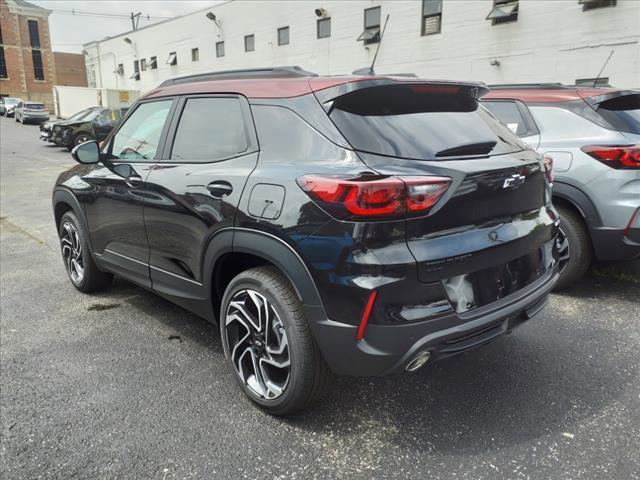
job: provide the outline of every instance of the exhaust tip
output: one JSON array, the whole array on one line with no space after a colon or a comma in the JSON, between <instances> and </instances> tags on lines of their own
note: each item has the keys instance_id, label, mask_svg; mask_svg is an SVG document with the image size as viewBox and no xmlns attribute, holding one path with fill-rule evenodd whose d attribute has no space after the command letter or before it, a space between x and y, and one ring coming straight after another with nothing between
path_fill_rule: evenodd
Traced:
<instances>
[{"instance_id":1,"label":"exhaust tip","mask_svg":"<svg viewBox=\"0 0 640 480\"><path fill-rule=\"evenodd\" d=\"M417 370L426 364L429 360L431 355L429 351L423 351L419 353L406 365L405 370L407 372L413 372Z\"/></svg>"}]
</instances>

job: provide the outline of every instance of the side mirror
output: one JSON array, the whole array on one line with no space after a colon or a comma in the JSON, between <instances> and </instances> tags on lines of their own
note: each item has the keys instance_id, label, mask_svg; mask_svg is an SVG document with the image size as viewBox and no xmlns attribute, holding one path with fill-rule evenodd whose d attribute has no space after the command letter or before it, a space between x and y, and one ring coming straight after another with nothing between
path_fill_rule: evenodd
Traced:
<instances>
[{"instance_id":1,"label":"side mirror","mask_svg":"<svg viewBox=\"0 0 640 480\"><path fill-rule=\"evenodd\" d=\"M82 164L96 164L100 159L100 154L98 144L94 139L76 146L71 153L72 157L78 162Z\"/></svg>"}]
</instances>

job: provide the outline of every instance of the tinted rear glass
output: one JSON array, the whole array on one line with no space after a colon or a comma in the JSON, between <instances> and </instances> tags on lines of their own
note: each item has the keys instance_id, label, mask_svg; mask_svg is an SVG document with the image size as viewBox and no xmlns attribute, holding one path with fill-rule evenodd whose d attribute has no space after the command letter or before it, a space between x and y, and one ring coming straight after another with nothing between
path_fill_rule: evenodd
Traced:
<instances>
[{"instance_id":1,"label":"tinted rear glass","mask_svg":"<svg viewBox=\"0 0 640 480\"><path fill-rule=\"evenodd\" d=\"M600 103L597 108L598 113L616 130L627 133L640 134L640 94L631 94L613 98Z\"/></svg>"},{"instance_id":2,"label":"tinted rear glass","mask_svg":"<svg viewBox=\"0 0 640 480\"><path fill-rule=\"evenodd\" d=\"M170 159L178 160L207 162L231 157L246 151L248 147L248 141L240 101L236 98L215 97L217 98L206 98L188 99L183 110L177 130Z\"/></svg>"},{"instance_id":3,"label":"tinted rear glass","mask_svg":"<svg viewBox=\"0 0 640 480\"><path fill-rule=\"evenodd\" d=\"M39 103L25 103L25 108L35 110L44 110L44 105Z\"/></svg>"},{"instance_id":4,"label":"tinted rear glass","mask_svg":"<svg viewBox=\"0 0 640 480\"><path fill-rule=\"evenodd\" d=\"M364 88L335 99L330 111L330 118L355 149L378 154L414 159L435 160L461 156L475 156L494 155L515 152L526 148L516 136L492 115L479 105L470 88L450 85L415 84L411 85L396 85Z\"/></svg>"}]
</instances>

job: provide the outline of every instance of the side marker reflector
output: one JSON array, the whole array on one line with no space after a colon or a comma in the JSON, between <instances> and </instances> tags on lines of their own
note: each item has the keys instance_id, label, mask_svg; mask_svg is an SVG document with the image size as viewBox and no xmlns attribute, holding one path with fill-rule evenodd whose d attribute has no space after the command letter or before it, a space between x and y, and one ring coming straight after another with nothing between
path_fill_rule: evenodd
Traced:
<instances>
[{"instance_id":1,"label":"side marker reflector","mask_svg":"<svg viewBox=\"0 0 640 480\"><path fill-rule=\"evenodd\" d=\"M377 291L373 290L370 295L366 306L361 319L359 327L356 334L356 340L361 341L364 337L365 332L377 295Z\"/></svg>"}]
</instances>

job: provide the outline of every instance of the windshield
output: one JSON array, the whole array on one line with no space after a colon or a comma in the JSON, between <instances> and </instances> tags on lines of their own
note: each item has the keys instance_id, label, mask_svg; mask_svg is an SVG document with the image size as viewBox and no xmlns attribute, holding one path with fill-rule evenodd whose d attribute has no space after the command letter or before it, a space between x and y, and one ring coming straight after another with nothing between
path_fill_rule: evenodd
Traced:
<instances>
[{"instance_id":1,"label":"windshield","mask_svg":"<svg viewBox=\"0 0 640 480\"><path fill-rule=\"evenodd\" d=\"M600 103L597 108L597 112L615 129L622 132L636 134L640 134L640 94L631 94L613 98Z\"/></svg>"},{"instance_id":2,"label":"windshield","mask_svg":"<svg viewBox=\"0 0 640 480\"><path fill-rule=\"evenodd\" d=\"M67 119L68 120L80 120L82 119L89 114L92 110L93 109L86 109L79 112L78 112Z\"/></svg>"},{"instance_id":3,"label":"windshield","mask_svg":"<svg viewBox=\"0 0 640 480\"><path fill-rule=\"evenodd\" d=\"M20 101L21 100L17 98L7 97L9 98L4 98L4 103L7 105L17 105Z\"/></svg>"},{"instance_id":4,"label":"windshield","mask_svg":"<svg viewBox=\"0 0 640 480\"><path fill-rule=\"evenodd\" d=\"M526 148L514 134L478 103L473 91L467 87L452 85L422 84L390 85L360 89L342 96L334 101L330 110L330 117L342 133L356 150L378 154L412 159L433 160L463 156L481 156L503 154L522 150Z\"/></svg>"},{"instance_id":5,"label":"windshield","mask_svg":"<svg viewBox=\"0 0 640 480\"><path fill-rule=\"evenodd\" d=\"M98 117L103 111L102 109L94 109L90 111L87 114L81 118L75 120L91 121Z\"/></svg>"}]
</instances>

